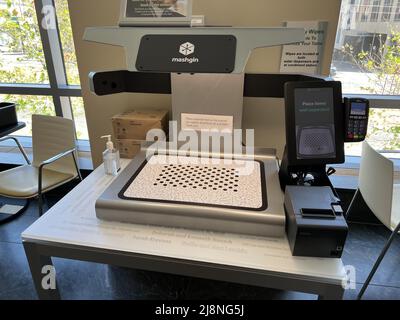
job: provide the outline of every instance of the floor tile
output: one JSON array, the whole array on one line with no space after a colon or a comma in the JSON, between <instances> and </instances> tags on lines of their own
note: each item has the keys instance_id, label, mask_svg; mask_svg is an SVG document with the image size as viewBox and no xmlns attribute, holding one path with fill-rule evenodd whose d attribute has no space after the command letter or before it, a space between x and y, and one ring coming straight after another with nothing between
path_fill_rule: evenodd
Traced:
<instances>
[{"instance_id":1,"label":"floor tile","mask_svg":"<svg viewBox=\"0 0 400 320\"><path fill-rule=\"evenodd\" d=\"M33 223L38 219L30 214L25 214L12 221L6 224L0 226L0 242L5 242L22 243L21 237L21 233L29 227Z\"/></svg>"},{"instance_id":2,"label":"floor tile","mask_svg":"<svg viewBox=\"0 0 400 320\"><path fill-rule=\"evenodd\" d=\"M142 299L218 299L222 300L227 299L281 299L314 300L318 297L313 295L262 288L209 280L137 270L84 262L61 259L54 259L57 274L58 284L63 299ZM33 202L26 214L9 224L0 227L0 299L36 299L36 295L25 255L20 238L20 233L38 218L36 202ZM353 265L356 269L357 290L348 290L345 294L345 299L355 299L375 260L379 254L390 234L386 227L351 224L348 239L343 257L344 264ZM395 239L392 247L373 280L365 295L365 299L400 299L400 275L398 271L400 263L400 236ZM50 206L56 202L57 198L49 197ZM12 204L19 201L10 200Z\"/></svg>"},{"instance_id":3,"label":"floor tile","mask_svg":"<svg viewBox=\"0 0 400 320\"><path fill-rule=\"evenodd\" d=\"M22 300L35 299L37 298L25 254L24 250L22 245L0 242L0 300Z\"/></svg>"},{"instance_id":4,"label":"floor tile","mask_svg":"<svg viewBox=\"0 0 400 320\"><path fill-rule=\"evenodd\" d=\"M370 285L367 289L362 299L365 300L400 300L400 288L386 287L384 286ZM358 284L356 290L349 290L345 292L344 299L347 300L356 300L359 292L362 286Z\"/></svg>"},{"instance_id":5,"label":"floor tile","mask_svg":"<svg viewBox=\"0 0 400 320\"><path fill-rule=\"evenodd\" d=\"M356 271L356 278L358 283L364 283L375 262L389 237L391 232L382 226L377 226L357 225L351 224L350 229L349 236L345 246L345 251L342 258L345 265L351 265L355 267ZM387 253L372 281L373 284L400 288L400 274L399 270L400 260L400 234L394 241L391 247Z\"/></svg>"}]
</instances>

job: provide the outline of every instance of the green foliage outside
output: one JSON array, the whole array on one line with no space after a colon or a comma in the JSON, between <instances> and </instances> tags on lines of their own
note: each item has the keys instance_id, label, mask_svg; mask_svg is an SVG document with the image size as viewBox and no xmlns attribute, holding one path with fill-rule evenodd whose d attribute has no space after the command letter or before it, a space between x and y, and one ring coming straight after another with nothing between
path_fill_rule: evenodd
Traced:
<instances>
[{"instance_id":1,"label":"green foliage outside","mask_svg":"<svg viewBox=\"0 0 400 320\"><path fill-rule=\"evenodd\" d=\"M41 39L34 4L32 0L6 0L6 7L0 7L0 39L2 43L0 55L0 82L5 83L20 83L47 84L49 83L46 65L44 57ZM69 19L69 13L67 0L56 0L56 9L63 49L68 82L70 84L79 85L79 75L77 67L71 27ZM1 95L0 100L16 103L20 119L27 122L28 128L23 134L30 134L30 118L32 114L55 115L54 106L51 97L33 96L21 96ZM74 117L84 121L84 112L82 103L82 99L74 99L72 105ZM77 133L79 139L86 135L81 128L77 124Z\"/></svg>"},{"instance_id":2,"label":"green foliage outside","mask_svg":"<svg viewBox=\"0 0 400 320\"><path fill-rule=\"evenodd\" d=\"M369 86L360 88L372 94L387 95L400 95L400 32L393 30L386 41L381 40L379 49L376 51L372 50L355 53L353 47L347 44L344 48L345 52L362 71L369 75ZM400 115L399 110L375 109L371 111L371 124L369 130L369 136L371 140L378 139L378 147L382 150L400 150Z\"/></svg>"}]
</instances>

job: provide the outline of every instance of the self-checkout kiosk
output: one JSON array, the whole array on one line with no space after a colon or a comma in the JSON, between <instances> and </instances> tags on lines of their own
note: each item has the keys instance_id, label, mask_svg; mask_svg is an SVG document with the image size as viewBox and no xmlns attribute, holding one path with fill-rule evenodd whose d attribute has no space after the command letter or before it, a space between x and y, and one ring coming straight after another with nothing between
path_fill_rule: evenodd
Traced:
<instances>
[{"instance_id":1,"label":"self-checkout kiosk","mask_svg":"<svg viewBox=\"0 0 400 320\"><path fill-rule=\"evenodd\" d=\"M328 219L319 212L324 225L338 221L340 202L331 185L325 168L326 164L344 162L344 115L340 83L327 81L321 78L301 75L275 74L244 74L247 61L253 49L300 42L304 41L304 30L287 28L169 27L158 28L144 27L95 27L86 30L83 40L125 47L127 70L90 73L91 91L99 96L126 92L164 94L172 94L172 120L176 121L178 129L167 144L159 142L155 151L152 143L143 146L141 152L96 201L96 215L101 219L140 224L145 224L272 237L283 237L287 228L293 235L289 240L306 247L310 242L300 242L305 231L298 227L294 233L287 223L296 212L296 191L290 187L326 187L333 194L329 205L334 215ZM240 148L221 149L217 152L210 147L195 149L181 147L186 144L178 139L180 132L192 133L199 130L224 132L225 137L234 136L234 130L242 128L243 97L263 97L286 98L287 145L281 168L275 150L248 146L245 139L240 140ZM342 234L341 239L327 255L325 248L319 250L315 255L339 257L344 243ZM306 211L302 218L318 210L311 205L302 204L298 210ZM299 250L297 245L294 254L314 255L312 250ZM284 189L291 191L285 206ZM312 216L316 229L318 213ZM341 221L348 232L342 212ZM338 235L331 231L329 238Z\"/></svg>"}]
</instances>

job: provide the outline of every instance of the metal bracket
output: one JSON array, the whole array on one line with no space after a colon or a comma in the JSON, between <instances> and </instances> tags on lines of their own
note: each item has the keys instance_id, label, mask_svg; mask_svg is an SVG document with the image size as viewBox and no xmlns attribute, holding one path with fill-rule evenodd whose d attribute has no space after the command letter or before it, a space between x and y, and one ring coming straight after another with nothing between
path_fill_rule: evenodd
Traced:
<instances>
[{"instance_id":1,"label":"metal bracket","mask_svg":"<svg viewBox=\"0 0 400 320\"><path fill-rule=\"evenodd\" d=\"M128 92L126 93L141 93L164 94L171 94L171 74L167 73L158 73L130 72L122 69L118 71L96 72L90 73L90 91L99 96ZM284 98L284 85L286 82L309 81L324 81L327 79L320 77L303 75L279 74L245 74L244 90L243 97L259 97Z\"/></svg>"}]
</instances>

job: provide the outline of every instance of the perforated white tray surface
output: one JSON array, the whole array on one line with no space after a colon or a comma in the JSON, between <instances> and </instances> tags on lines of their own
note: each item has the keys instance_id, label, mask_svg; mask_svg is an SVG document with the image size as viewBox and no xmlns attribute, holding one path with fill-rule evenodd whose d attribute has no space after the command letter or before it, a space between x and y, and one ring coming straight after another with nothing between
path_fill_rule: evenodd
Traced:
<instances>
[{"instance_id":1,"label":"perforated white tray surface","mask_svg":"<svg viewBox=\"0 0 400 320\"><path fill-rule=\"evenodd\" d=\"M154 155L145 165L124 192L123 196L129 199L183 203L214 206L232 207L239 209L246 209L261 210L266 203L265 187L263 192L262 166L259 162L251 160L232 160L209 158L203 158L180 156Z\"/></svg>"}]
</instances>

